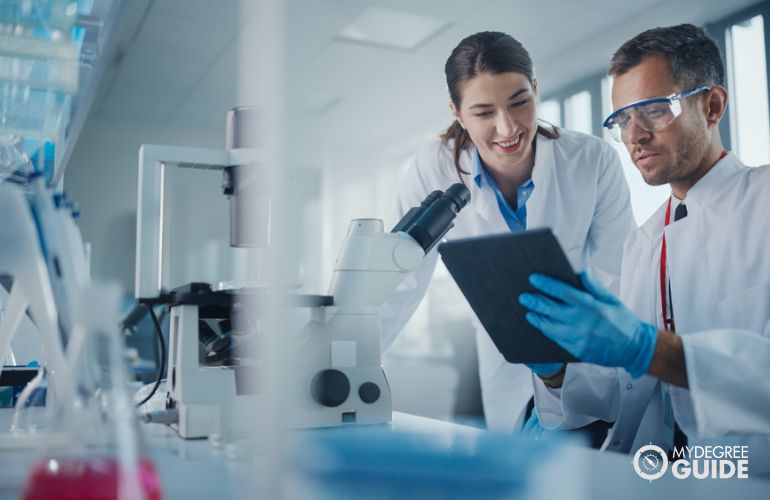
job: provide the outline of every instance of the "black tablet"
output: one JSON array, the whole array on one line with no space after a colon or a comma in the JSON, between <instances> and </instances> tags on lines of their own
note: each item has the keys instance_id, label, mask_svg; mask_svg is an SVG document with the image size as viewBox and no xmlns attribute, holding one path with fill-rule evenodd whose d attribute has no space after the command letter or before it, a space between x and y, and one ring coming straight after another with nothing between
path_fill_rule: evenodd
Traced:
<instances>
[{"instance_id":1,"label":"black tablet","mask_svg":"<svg viewBox=\"0 0 770 500\"><path fill-rule=\"evenodd\" d=\"M447 268L496 346L507 361L513 363L547 363L577 361L577 359L541 333L526 320L527 309L519 303L518 296L524 292L538 292L528 281L530 273L540 273L550 276L582 289L582 285L557 240L550 229L540 229L518 233L454 240L442 244L437 248Z\"/></svg>"}]
</instances>

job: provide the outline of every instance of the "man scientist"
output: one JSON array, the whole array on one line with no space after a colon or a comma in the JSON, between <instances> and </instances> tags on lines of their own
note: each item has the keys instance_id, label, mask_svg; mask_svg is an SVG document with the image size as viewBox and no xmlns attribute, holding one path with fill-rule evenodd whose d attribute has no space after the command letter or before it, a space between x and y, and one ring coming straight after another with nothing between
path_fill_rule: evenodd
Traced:
<instances>
[{"instance_id":1,"label":"man scientist","mask_svg":"<svg viewBox=\"0 0 770 500\"><path fill-rule=\"evenodd\" d=\"M688 24L645 31L619 47L611 62L613 113L603 122L615 139L622 141L648 185L670 185L671 197L625 242L619 300L600 286L594 278L582 273L583 291L542 275L531 275L530 281L541 293L522 294L519 301L530 310L527 320L584 363L564 365L554 376L535 377L535 401L541 424L547 429L570 429L598 420L614 423L602 448L627 453L651 442L670 452L685 445L747 445L752 476L770 473L770 339L770 236L770 165L751 168L723 149L718 126L728 103L719 48L701 29Z\"/></svg>"}]
</instances>

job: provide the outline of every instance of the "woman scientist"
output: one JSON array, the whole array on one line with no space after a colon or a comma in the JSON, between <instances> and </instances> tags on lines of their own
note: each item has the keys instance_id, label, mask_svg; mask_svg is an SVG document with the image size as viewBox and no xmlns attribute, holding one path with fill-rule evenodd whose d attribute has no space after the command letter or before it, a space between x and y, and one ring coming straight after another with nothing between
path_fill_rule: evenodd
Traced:
<instances>
[{"instance_id":1,"label":"woman scientist","mask_svg":"<svg viewBox=\"0 0 770 500\"><path fill-rule=\"evenodd\" d=\"M497 32L481 32L463 39L450 55L445 66L445 76L451 100L449 106L456 119L443 135L424 147L413 160L400 189L397 207L399 218L411 207L416 206L434 189L444 190L459 179L470 189L472 201L459 214L446 238L455 239L551 227L575 269L588 269L613 291L617 292L623 241L635 225L631 210L629 193L617 152L601 138L540 124L537 117L537 85L530 56L524 47L509 35ZM506 362L476 319L476 338L483 406L488 429L501 432L519 432L527 405L533 393L532 375L527 367ZM383 350L390 346L413 313L424 295L435 268L438 253L434 248L416 271L407 277L383 306L381 314L381 342ZM531 366L546 382L564 373L561 364Z\"/></svg>"}]
</instances>

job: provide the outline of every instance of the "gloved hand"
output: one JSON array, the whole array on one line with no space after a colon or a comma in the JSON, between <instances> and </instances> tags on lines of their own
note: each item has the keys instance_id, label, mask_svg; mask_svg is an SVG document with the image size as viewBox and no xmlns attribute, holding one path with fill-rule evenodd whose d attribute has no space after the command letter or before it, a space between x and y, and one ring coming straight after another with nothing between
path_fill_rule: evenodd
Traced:
<instances>
[{"instance_id":1,"label":"gloved hand","mask_svg":"<svg viewBox=\"0 0 770 500\"><path fill-rule=\"evenodd\" d=\"M543 377L549 377L554 375L562 369L563 363L543 363L541 364L526 364L527 367L537 375Z\"/></svg>"},{"instance_id":2,"label":"gloved hand","mask_svg":"<svg viewBox=\"0 0 770 500\"><path fill-rule=\"evenodd\" d=\"M521 304L530 309L525 318L534 326L581 361L609 367L624 367L635 379L646 373L652 360L657 334L657 328L640 320L611 293L605 289L594 279L585 273L581 273L580 278L586 291L581 291L555 279L539 274L531 274L530 283L546 295L523 293L519 298Z\"/></svg>"}]
</instances>

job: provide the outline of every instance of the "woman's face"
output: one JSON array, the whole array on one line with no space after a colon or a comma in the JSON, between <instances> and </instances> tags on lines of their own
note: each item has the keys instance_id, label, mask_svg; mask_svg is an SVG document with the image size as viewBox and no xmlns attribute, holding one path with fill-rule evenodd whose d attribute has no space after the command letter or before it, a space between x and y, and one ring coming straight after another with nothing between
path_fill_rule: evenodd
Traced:
<instances>
[{"instance_id":1,"label":"woman's face","mask_svg":"<svg viewBox=\"0 0 770 500\"><path fill-rule=\"evenodd\" d=\"M500 74L482 73L460 84L461 105L459 111L450 101L450 107L456 117L469 134L471 139L477 147L481 158L487 167L502 173L511 168L533 161L533 149L532 145L537 129L536 90L525 75L515 72L508 72Z\"/></svg>"}]
</instances>

